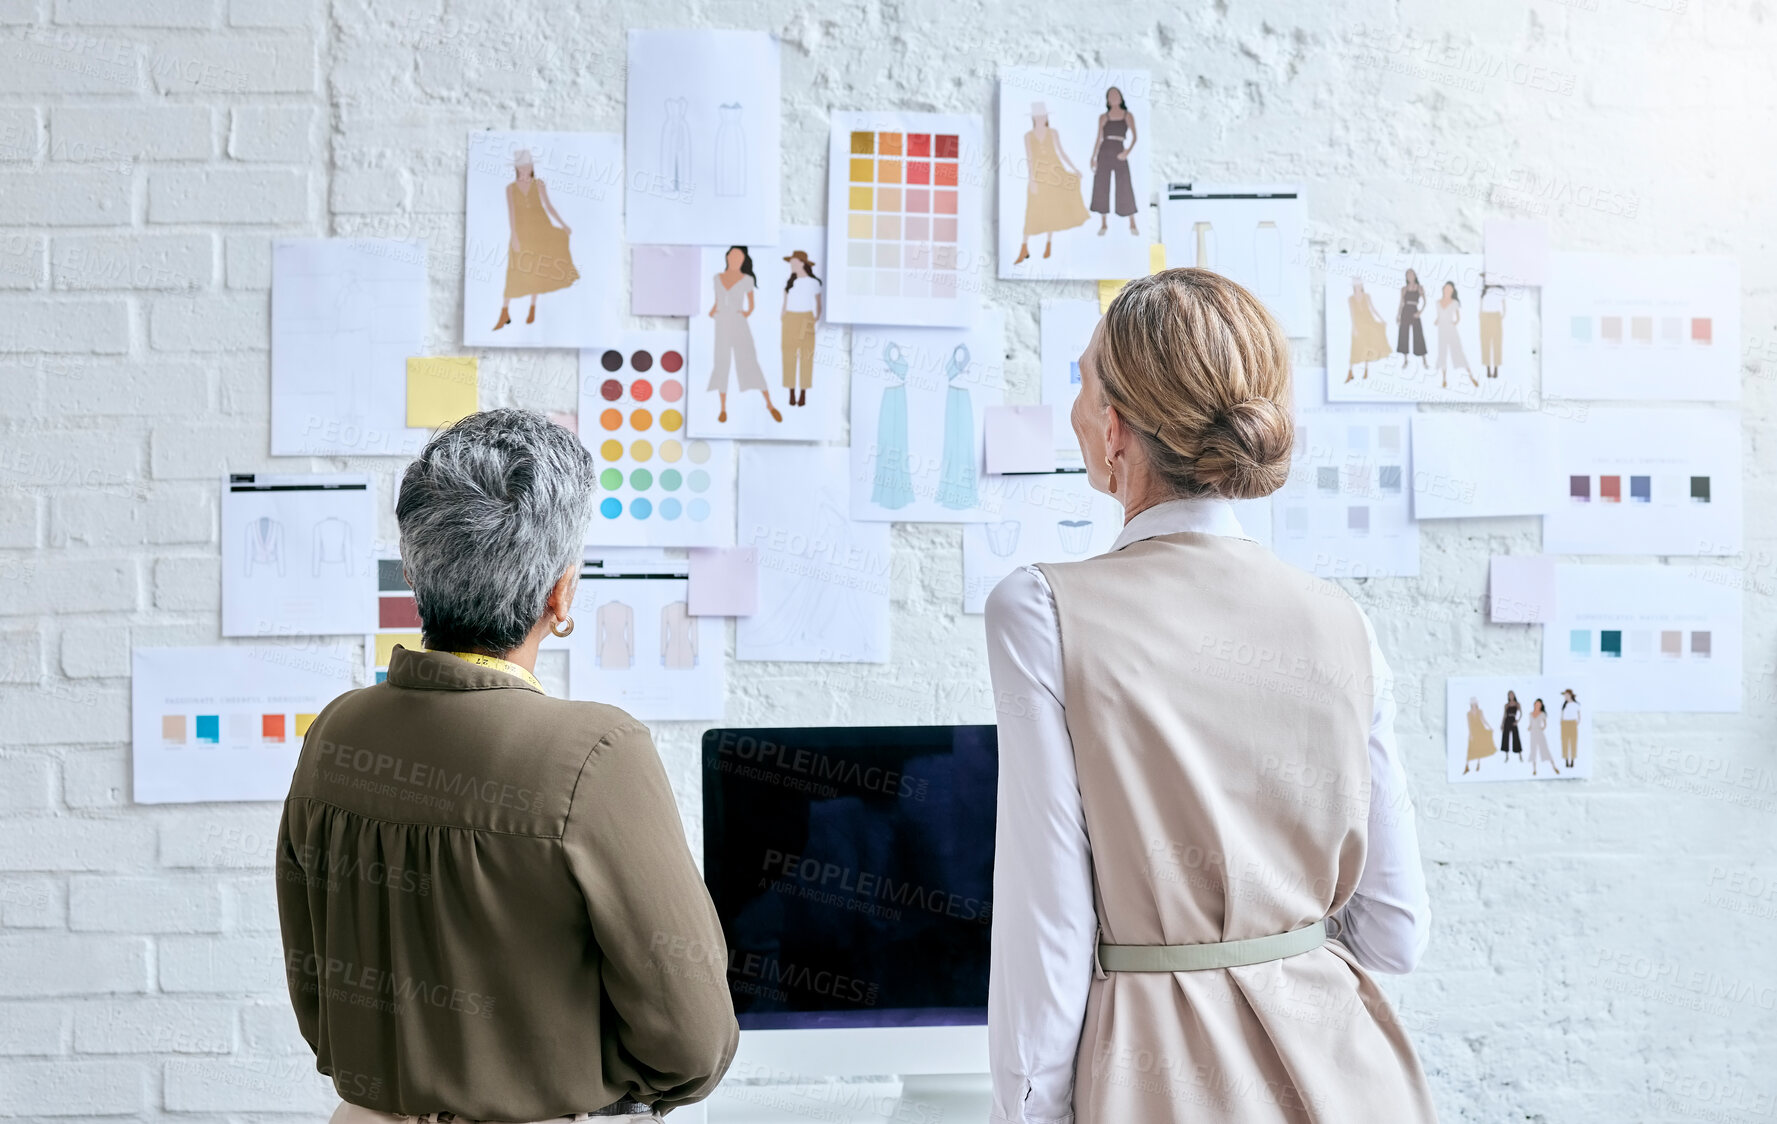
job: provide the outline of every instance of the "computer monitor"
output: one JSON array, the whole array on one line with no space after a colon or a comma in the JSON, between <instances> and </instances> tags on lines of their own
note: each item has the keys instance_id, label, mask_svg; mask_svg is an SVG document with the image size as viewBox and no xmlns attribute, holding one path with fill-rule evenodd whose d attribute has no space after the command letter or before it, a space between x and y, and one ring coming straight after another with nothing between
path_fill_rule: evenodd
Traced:
<instances>
[{"instance_id":1,"label":"computer monitor","mask_svg":"<svg viewBox=\"0 0 1777 1124\"><path fill-rule=\"evenodd\" d=\"M987 1068L985 1035L997 770L996 730L992 725L713 729L703 737L704 874L728 943L728 979L742 1035L732 1074L744 1081L862 1075L985 1075ZM931 1082L921 1097L937 1103L966 1088L971 1104L986 1082ZM711 1119L726 1119L719 1098L712 1101Z\"/></svg>"}]
</instances>

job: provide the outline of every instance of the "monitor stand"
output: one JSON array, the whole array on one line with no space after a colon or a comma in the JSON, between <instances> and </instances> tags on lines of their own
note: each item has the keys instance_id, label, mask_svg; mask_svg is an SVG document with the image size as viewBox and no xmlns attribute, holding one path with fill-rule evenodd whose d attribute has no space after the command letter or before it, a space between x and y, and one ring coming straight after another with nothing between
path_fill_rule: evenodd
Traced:
<instances>
[{"instance_id":1,"label":"monitor stand","mask_svg":"<svg viewBox=\"0 0 1777 1124\"><path fill-rule=\"evenodd\" d=\"M724 1083L706 1102L671 1113L673 1124L808 1124L812 1121L834 1124L986 1124L991 1110L991 1082L987 1074L913 1075L895 1079L743 1085Z\"/></svg>"}]
</instances>

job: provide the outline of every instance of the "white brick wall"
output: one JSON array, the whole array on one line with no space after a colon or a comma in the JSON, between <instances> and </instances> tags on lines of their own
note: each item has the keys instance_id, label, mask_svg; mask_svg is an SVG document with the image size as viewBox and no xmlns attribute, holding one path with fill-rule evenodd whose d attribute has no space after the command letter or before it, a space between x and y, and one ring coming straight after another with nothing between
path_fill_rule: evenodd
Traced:
<instances>
[{"instance_id":1,"label":"white brick wall","mask_svg":"<svg viewBox=\"0 0 1777 1124\"><path fill-rule=\"evenodd\" d=\"M1777 150L1759 115L1777 102L1768 13L1748 0L1524 0L1510 5L1253 0L1215 5L758 3L720 6L668 0L634 11L556 0L360 3L343 0L0 0L0 1119L112 1115L152 1121L323 1120L332 1104L284 1001L270 873L276 806L136 807L128 801L129 646L211 642L218 635L217 480L222 471L341 469L378 473L386 510L396 464L268 457L268 296L273 238L346 234L425 238L433 248L433 350L457 351L464 137L471 127L622 129L623 23L768 27L784 37L785 220L823 219L826 107L906 106L992 113L1000 63L1148 65L1158 81L1155 118L1144 130L1160 177L1308 182L1316 247L1475 249L1486 213L1544 213L1560 247L1741 252L1745 282L1748 453L1747 708L1743 716L1604 716L1598 777L1582 787L1451 789L1441 780L1441 681L1448 675L1537 666L1535 630L1483 623L1487 555L1537 548L1531 520L1466 521L1425 528L1422 579L1354 583L1402 680L1401 736L1417 794L1437 917L1433 947L1418 975L1384 982L1416 1039L1447 1121L1767 1120L1776 1099L1777 982L1768 930L1777 913L1777 604L1777 471L1777 281L1768 180ZM731 722L981 722L991 718L978 619L959 616L960 537L952 527L897 527L893 667L732 667ZM574 409L571 352L487 356L483 402ZM1091 285L1007 286L988 279L988 299L1009 308L1013 394L1036 398L1036 307L1043 295L1089 296ZM694 807L697 726L667 723L657 731L685 809Z\"/></svg>"}]
</instances>

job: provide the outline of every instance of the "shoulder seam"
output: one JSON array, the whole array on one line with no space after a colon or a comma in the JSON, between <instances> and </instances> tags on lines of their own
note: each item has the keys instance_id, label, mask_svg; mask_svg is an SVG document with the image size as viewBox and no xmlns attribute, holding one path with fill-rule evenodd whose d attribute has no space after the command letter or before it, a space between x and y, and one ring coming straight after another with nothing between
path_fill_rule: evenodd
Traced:
<instances>
[{"instance_id":1,"label":"shoulder seam","mask_svg":"<svg viewBox=\"0 0 1777 1124\"><path fill-rule=\"evenodd\" d=\"M565 836L567 822L571 818L580 785L588 766L599 749L611 741L619 734L637 730L648 732L645 724L632 718L628 722L622 723L610 729L589 748L576 775L574 785L564 812L561 836Z\"/></svg>"}]
</instances>

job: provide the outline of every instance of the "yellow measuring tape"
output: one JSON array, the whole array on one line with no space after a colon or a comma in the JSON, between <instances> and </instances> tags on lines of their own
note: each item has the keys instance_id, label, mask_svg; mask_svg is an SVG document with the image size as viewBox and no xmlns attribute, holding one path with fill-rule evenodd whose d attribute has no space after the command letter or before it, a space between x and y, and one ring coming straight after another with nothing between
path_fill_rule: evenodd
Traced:
<instances>
[{"instance_id":1,"label":"yellow measuring tape","mask_svg":"<svg viewBox=\"0 0 1777 1124\"><path fill-rule=\"evenodd\" d=\"M538 692L544 692L541 684L531 672L508 660L479 653L467 652L447 652L445 653L470 663L500 671L518 677Z\"/></svg>"}]
</instances>

